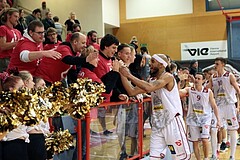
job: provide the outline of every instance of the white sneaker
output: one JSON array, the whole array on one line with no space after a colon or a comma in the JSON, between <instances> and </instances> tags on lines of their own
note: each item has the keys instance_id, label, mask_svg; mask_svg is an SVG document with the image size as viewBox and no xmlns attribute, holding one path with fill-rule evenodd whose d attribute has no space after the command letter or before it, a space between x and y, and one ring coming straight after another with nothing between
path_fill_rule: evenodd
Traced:
<instances>
[{"instance_id":1,"label":"white sneaker","mask_svg":"<svg viewBox=\"0 0 240 160\"><path fill-rule=\"evenodd\" d=\"M230 156L229 160L235 160L235 158L231 156Z\"/></svg>"}]
</instances>

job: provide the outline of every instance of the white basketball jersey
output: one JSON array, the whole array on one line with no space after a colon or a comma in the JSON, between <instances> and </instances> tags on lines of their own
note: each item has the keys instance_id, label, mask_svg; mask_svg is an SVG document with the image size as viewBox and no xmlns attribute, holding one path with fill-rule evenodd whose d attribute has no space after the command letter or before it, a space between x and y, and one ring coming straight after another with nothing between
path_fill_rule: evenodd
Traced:
<instances>
[{"instance_id":1,"label":"white basketball jersey","mask_svg":"<svg viewBox=\"0 0 240 160\"><path fill-rule=\"evenodd\" d=\"M189 100L188 111L186 121L187 125L196 126L210 125L211 123L212 113L212 109L210 104L209 97L210 89L204 88L203 86L201 91L197 91L194 87L191 87L189 90Z\"/></svg>"},{"instance_id":2,"label":"white basketball jersey","mask_svg":"<svg viewBox=\"0 0 240 160\"><path fill-rule=\"evenodd\" d=\"M216 74L213 75L212 79L213 91L216 102L218 106L222 106L230 104L233 104L237 102L237 99L235 94L236 92L234 88L230 83L230 72L226 71L221 77L217 77L219 76Z\"/></svg>"},{"instance_id":3,"label":"white basketball jersey","mask_svg":"<svg viewBox=\"0 0 240 160\"><path fill-rule=\"evenodd\" d=\"M152 115L152 129L161 129L163 128L170 123L177 114L183 115L182 114L182 107L180 99L179 93L175 79L174 80L174 86L172 90L170 91L164 88L162 88L153 92L151 92L152 104L152 110L153 108Z\"/></svg>"}]
</instances>

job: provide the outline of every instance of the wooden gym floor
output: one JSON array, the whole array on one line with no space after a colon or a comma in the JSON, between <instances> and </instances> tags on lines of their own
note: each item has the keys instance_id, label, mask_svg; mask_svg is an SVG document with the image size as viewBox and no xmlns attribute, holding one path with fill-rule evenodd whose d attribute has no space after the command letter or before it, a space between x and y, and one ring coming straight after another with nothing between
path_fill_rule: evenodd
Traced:
<instances>
[{"instance_id":1,"label":"wooden gym floor","mask_svg":"<svg viewBox=\"0 0 240 160\"><path fill-rule=\"evenodd\" d=\"M116 128L113 124L114 114L114 109L112 113L107 113L106 118L107 129L114 132L113 133L113 134L106 136L102 134L102 129L97 119L92 120L91 124L91 128L94 132L95 131L99 133L96 135L91 135L91 139L90 158L92 160L118 160L119 158L120 149L116 132ZM143 145L144 151L149 150L149 146L151 130L150 127L149 122L146 122L144 127L145 129L145 133L146 137L143 140ZM224 153L220 153L220 157L219 160L227 160L229 159L230 149L229 149ZM126 144L127 152L129 155L131 146L131 142L130 138L126 137ZM236 160L240 160L240 146L237 146L236 157L235 155ZM194 160L195 158L193 153L191 159ZM211 152L209 156L210 158L211 156ZM201 155L203 155L202 152Z\"/></svg>"}]
</instances>

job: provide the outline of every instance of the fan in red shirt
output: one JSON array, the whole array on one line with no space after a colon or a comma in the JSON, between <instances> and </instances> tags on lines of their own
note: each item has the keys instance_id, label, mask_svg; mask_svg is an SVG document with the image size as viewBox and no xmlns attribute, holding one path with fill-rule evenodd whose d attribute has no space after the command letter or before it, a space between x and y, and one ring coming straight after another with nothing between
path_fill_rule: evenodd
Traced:
<instances>
[{"instance_id":1,"label":"fan in red shirt","mask_svg":"<svg viewBox=\"0 0 240 160\"><path fill-rule=\"evenodd\" d=\"M70 42L71 37L73 33L78 32L82 31L81 30L81 28L80 24L76 23L74 24L73 24L72 28L73 26L73 31L67 34L65 42Z\"/></svg>"},{"instance_id":2,"label":"fan in red shirt","mask_svg":"<svg viewBox=\"0 0 240 160\"><path fill-rule=\"evenodd\" d=\"M119 77L119 68L120 62L119 64L118 60L113 60L110 58L113 58L115 53L117 52L117 46L119 45L119 41L118 40L115 36L108 34L101 39L99 57L98 55L99 60L98 65L93 71L100 79L107 78L111 79L112 81L108 82L112 84L113 85L106 85L106 90L109 90L109 92L105 92L103 95L105 98L105 102L110 102L110 98L112 94L112 87L111 89L107 89L107 86L112 86L114 87ZM106 126L105 117L106 109L104 108L98 108L98 115L99 121L102 127L104 132L103 133L104 135L108 135L112 133L112 132L107 130ZM112 67L114 66L118 66L118 67Z\"/></svg>"},{"instance_id":3,"label":"fan in red shirt","mask_svg":"<svg viewBox=\"0 0 240 160\"><path fill-rule=\"evenodd\" d=\"M9 69L17 67L19 71L23 70L27 70L28 71L34 76L35 76L35 72L39 63L40 59L44 57L48 57L55 60L61 58L61 54L57 52L52 50L48 51L43 51L43 48L42 43L44 39L44 27L41 21L35 20L28 25L28 29L26 33L24 33L23 37L24 38L19 41L17 45L13 51L10 55L11 56L9 65Z\"/></svg>"},{"instance_id":4,"label":"fan in red shirt","mask_svg":"<svg viewBox=\"0 0 240 160\"><path fill-rule=\"evenodd\" d=\"M94 47L95 49L100 50L100 46L97 42L97 32L94 30L92 30L88 32L87 35L87 46L91 46L90 45Z\"/></svg>"},{"instance_id":5,"label":"fan in red shirt","mask_svg":"<svg viewBox=\"0 0 240 160\"><path fill-rule=\"evenodd\" d=\"M13 28L18 24L19 15L19 11L18 10L14 8L9 8L11 9L6 10L2 19L2 20L4 23L4 25L0 26L0 72L1 72L7 69L9 63L10 55L12 52L17 43L20 39L22 37L20 32L16 29Z\"/></svg>"},{"instance_id":6,"label":"fan in red shirt","mask_svg":"<svg viewBox=\"0 0 240 160\"><path fill-rule=\"evenodd\" d=\"M57 30L55 28L51 27L50 26L47 30L46 35L47 33L47 37L49 40L50 41L45 44L43 49L45 50L49 50L57 48L61 42L62 41L58 41L57 36Z\"/></svg>"},{"instance_id":7,"label":"fan in red shirt","mask_svg":"<svg viewBox=\"0 0 240 160\"><path fill-rule=\"evenodd\" d=\"M91 53L85 58L80 57L76 56L77 53L82 51L86 46L86 36L79 32L74 32L71 37L70 42L65 42L59 45L55 50L62 54L61 55L62 58L58 60L54 60L50 58L43 58L36 72L36 76L43 78L47 83L47 84L52 83L59 81L60 81L66 78L66 74L68 73L69 69L76 65L82 65L90 61L98 56L98 52L93 52Z\"/></svg>"}]
</instances>

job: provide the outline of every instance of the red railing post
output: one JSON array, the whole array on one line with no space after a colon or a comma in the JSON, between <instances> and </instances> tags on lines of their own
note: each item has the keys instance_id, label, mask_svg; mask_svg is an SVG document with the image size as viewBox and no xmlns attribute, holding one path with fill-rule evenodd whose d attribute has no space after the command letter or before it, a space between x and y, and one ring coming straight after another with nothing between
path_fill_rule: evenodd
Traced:
<instances>
[{"instance_id":1,"label":"red railing post","mask_svg":"<svg viewBox=\"0 0 240 160\"><path fill-rule=\"evenodd\" d=\"M85 118L86 122L86 160L90 160L90 124L91 120L90 117L90 113L91 112L87 113Z\"/></svg>"},{"instance_id":2,"label":"red railing post","mask_svg":"<svg viewBox=\"0 0 240 160\"><path fill-rule=\"evenodd\" d=\"M77 142L78 156L78 160L82 160L82 128L81 121L79 118L77 121Z\"/></svg>"},{"instance_id":3,"label":"red railing post","mask_svg":"<svg viewBox=\"0 0 240 160\"><path fill-rule=\"evenodd\" d=\"M54 131L54 127L52 123L52 117L49 117L48 119L50 130L50 132L53 132Z\"/></svg>"},{"instance_id":4,"label":"red railing post","mask_svg":"<svg viewBox=\"0 0 240 160\"><path fill-rule=\"evenodd\" d=\"M138 145L138 152L140 156L139 158L141 159L143 156L143 103L138 103L138 131L139 129L138 134L139 132L138 138L138 142L139 140Z\"/></svg>"}]
</instances>

